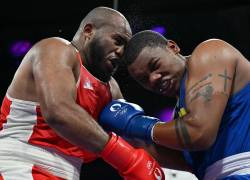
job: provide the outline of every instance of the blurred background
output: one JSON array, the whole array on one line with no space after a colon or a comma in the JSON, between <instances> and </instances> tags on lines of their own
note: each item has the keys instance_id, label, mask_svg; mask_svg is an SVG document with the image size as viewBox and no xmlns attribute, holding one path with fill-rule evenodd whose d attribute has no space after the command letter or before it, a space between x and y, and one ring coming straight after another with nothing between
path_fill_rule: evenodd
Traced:
<instances>
[{"instance_id":1,"label":"blurred background","mask_svg":"<svg viewBox=\"0 0 250 180\"><path fill-rule=\"evenodd\" d=\"M228 42L240 50L246 58L250 59L250 0L154 0L145 0L141 1L137 0L104 0L60 1L53 0L49 1L10 1L2 3L0 7L0 98L3 99L6 90L12 78L24 55L34 43L44 38L56 36L71 40L79 25L82 19L89 11L98 6L107 6L118 10L125 15L130 23L134 34L140 30L151 29L163 34L166 38L174 40L180 46L182 55L189 55L196 46L201 42L210 38L219 38ZM125 67L121 66L115 76L127 101L135 102L140 105L145 109L146 114L158 117L165 121L170 120L172 111L176 101L175 99L165 98L152 94L138 86L129 76ZM83 168L90 169L86 171L84 179L95 179L102 174L102 178L105 179L104 174L108 175L112 169L103 165L99 160L91 165L87 165ZM96 172L94 177L92 171ZM101 169L97 170L98 165Z\"/></svg>"}]
</instances>

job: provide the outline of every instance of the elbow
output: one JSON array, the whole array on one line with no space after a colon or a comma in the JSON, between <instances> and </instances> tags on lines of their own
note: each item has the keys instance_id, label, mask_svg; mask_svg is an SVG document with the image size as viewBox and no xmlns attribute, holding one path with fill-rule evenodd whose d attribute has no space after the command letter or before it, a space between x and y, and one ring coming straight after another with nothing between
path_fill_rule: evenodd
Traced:
<instances>
[{"instance_id":1,"label":"elbow","mask_svg":"<svg viewBox=\"0 0 250 180\"><path fill-rule=\"evenodd\" d=\"M188 149L192 151L200 151L209 149L214 143L216 139L217 133L217 128L214 128L214 126L210 126L206 125L203 123L205 120L198 117L194 115L192 115L189 121L189 132L191 140Z\"/></svg>"},{"instance_id":2,"label":"elbow","mask_svg":"<svg viewBox=\"0 0 250 180\"><path fill-rule=\"evenodd\" d=\"M205 133L200 132L199 135L194 138L191 144L191 150L198 151L196 150L200 151L209 149L214 143L216 138L215 136L210 133L204 132Z\"/></svg>"},{"instance_id":3,"label":"elbow","mask_svg":"<svg viewBox=\"0 0 250 180\"><path fill-rule=\"evenodd\" d=\"M45 120L50 126L54 126L62 123L65 116L65 108L60 105L54 104L49 105L43 112L43 108L42 110L42 113Z\"/></svg>"}]
</instances>

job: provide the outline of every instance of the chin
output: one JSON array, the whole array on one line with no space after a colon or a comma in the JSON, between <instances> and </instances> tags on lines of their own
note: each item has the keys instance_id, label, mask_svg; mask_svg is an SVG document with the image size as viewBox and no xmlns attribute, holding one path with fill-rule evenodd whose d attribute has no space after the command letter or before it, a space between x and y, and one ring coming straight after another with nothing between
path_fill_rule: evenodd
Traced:
<instances>
[{"instance_id":1,"label":"chin","mask_svg":"<svg viewBox=\"0 0 250 180\"><path fill-rule=\"evenodd\" d=\"M176 98L176 94L174 92L173 94L169 94L168 97L172 98Z\"/></svg>"},{"instance_id":2,"label":"chin","mask_svg":"<svg viewBox=\"0 0 250 180\"><path fill-rule=\"evenodd\" d=\"M167 93L169 94L160 94L165 97L171 97L169 98L176 97L174 95Z\"/></svg>"},{"instance_id":3,"label":"chin","mask_svg":"<svg viewBox=\"0 0 250 180\"><path fill-rule=\"evenodd\" d=\"M178 94L174 91L169 91L171 92L167 92L160 95L162 95L166 97L170 97L171 98L176 97L176 94Z\"/></svg>"}]
</instances>

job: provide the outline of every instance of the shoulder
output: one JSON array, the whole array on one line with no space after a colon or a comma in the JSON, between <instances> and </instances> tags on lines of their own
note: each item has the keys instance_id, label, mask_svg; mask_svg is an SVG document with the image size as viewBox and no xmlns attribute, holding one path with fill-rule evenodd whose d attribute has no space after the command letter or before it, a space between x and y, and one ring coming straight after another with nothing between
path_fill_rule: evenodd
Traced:
<instances>
[{"instance_id":1,"label":"shoulder","mask_svg":"<svg viewBox=\"0 0 250 180\"><path fill-rule=\"evenodd\" d=\"M67 40L59 37L48 37L50 38L46 38L41 40L36 43L36 45L40 46L47 45L66 45L71 43Z\"/></svg>"},{"instance_id":2,"label":"shoulder","mask_svg":"<svg viewBox=\"0 0 250 180\"><path fill-rule=\"evenodd\" d=\"M238 52L233 46L226 42L222 40L218 39L210 39L201 43L196 47L192 53L189 64L190 67L196 68L203 67L201 66L208 67L209 65L220 64L234 64L237 58Z\"/></svg>"},{"instance_id":3,"label":"shoulder","mask_svg":"<svg viewBox=\"0 0 250 180\"><path fill-rule=\"evenodd\" d=\"M33 51L38 59L43 59L46 57L52 59L54 59L60 61L60 59L63 59L72 63L76 63L79 61L75 61L77 58L77 53L76 49L72 46L71 45L69 41L62 38L56 37L52 37L50 38L42 39L33 46Z\"/></svg>"},{"instance_id":4,"label":"shoulder","mask_svg":"<svg viewBox=\"0 0 250 180\"><path fill-rule=\"evenodd\" d=\"M204 61L206 60L220 58L227 59L231 59L232 55L234 55L235 54L237 50L231 45L225 41L224 41L220 39L211 39L204 41L197 46L194 50L192 54L193 59L197 58Z\"/></svg>"},{"instance_id":5,"label":"shoulder","mask_svg":"<svg viewBox=\"0 0 250 180\"><path fill-rule=\"evenodd\" d=\"M70 49L69 46L70 46L70 42L62 38L56 37L53 37L49 38L43 39L37 42L34 46L34 47L36 51L52 51L50 52L64 50Z\"/></svg>"}]
</instances>

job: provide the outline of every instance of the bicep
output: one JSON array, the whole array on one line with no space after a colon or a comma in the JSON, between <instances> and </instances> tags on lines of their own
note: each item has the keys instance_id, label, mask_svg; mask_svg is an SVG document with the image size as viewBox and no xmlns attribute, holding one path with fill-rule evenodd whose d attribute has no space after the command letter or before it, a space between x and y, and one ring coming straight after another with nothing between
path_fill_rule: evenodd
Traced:
<instances>
[{"instance_id":1,"label":"bicep","mask_svg":"<svg viewBox=\"0 0 250 180\"><path fill-rule=\"evenodd\" d=\"M190 77L188 78L186 92L186 101L187 107L190 112L194 118L195 123L194 124L205 136L209 137L214 140L214 139L217 134L218 128L229 97L230 97L232 86L234 74L234 66L232 63L225 61L216 63L206 67L202 65L201 67L190 73Z\"/></svg>"},{"instance_id":2,"label":"bicep","mask_svg":"<svg viewBox=\"0 0 250 180\"><path fill-rule=\"evenodd\" d=\"M43 111L49 111L49 107L51 108L56 105L74 101L76 94L76 84L74 76L72 69L73 69L73 65L70 63L69 56L61 51L49 52L45 50L41 50L41 51L37 57L34 61L33 66L33 75L35 80L36 88Z\"/></svg>"},{"instance_id":3,"label":"bicep","mask_svg":"<svg viewBox=\"0 0 250 180\"><path fill-rule=\"evenodd\" d=\"M182 151L172 149L162 146L155 144L147 144L144 142L136 140L128 139L126 140L132 145L137 148L142 148L144 149L153 156L162 167L167 168L179 170L190 171L191 173L191 169L190 167L187 163L185 159Z\"/></svg>"}]
</instances>

